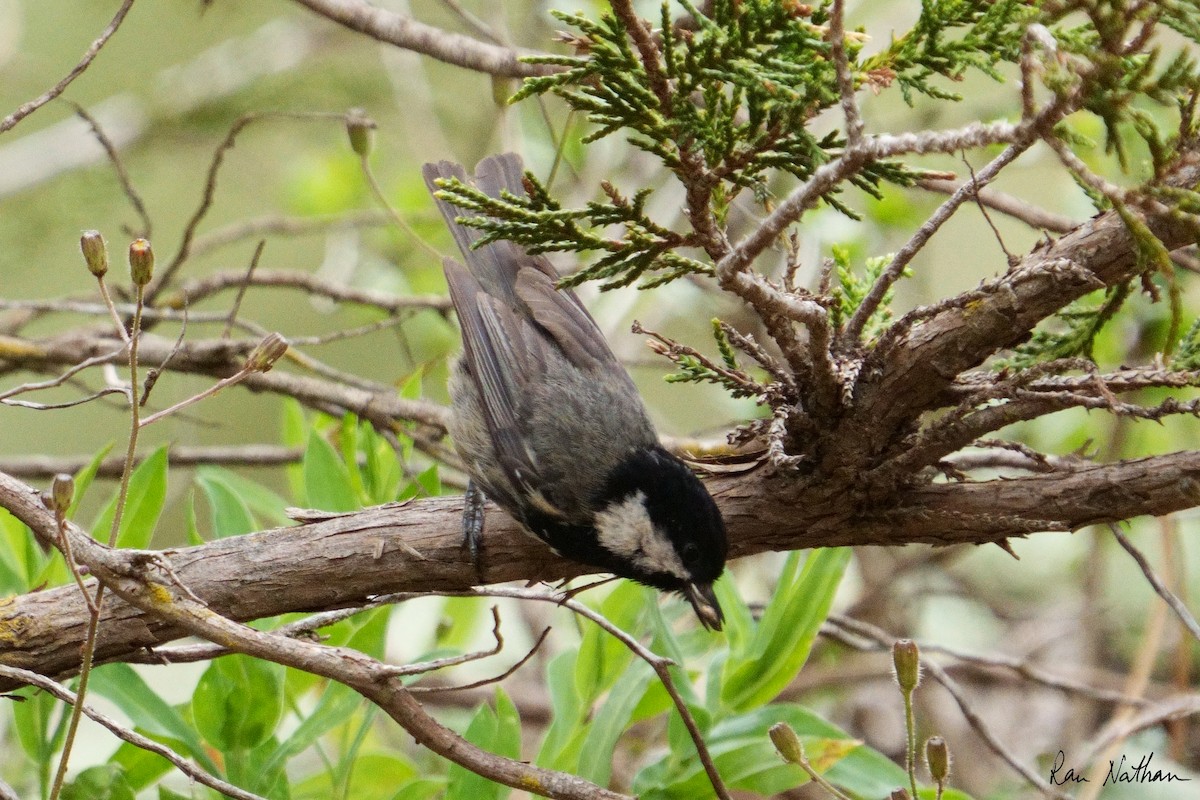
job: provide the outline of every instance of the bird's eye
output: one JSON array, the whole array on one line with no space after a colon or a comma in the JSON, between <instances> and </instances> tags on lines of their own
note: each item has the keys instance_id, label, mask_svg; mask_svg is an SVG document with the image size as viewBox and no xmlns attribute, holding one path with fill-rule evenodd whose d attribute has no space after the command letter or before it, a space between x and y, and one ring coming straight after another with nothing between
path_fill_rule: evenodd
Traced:
<instances>
[{"instance_id":1,"label":"bird's eye","mask_svg":"<svg viewBox=\"0 0 1200 800\"><path fill-rule=\"evenodd\" d=\"M699 547L695 544L690 542L683 545L680 552L681 557L685 564L692 564L697 560L699 553Z\"/></svg>"}]
</instances>

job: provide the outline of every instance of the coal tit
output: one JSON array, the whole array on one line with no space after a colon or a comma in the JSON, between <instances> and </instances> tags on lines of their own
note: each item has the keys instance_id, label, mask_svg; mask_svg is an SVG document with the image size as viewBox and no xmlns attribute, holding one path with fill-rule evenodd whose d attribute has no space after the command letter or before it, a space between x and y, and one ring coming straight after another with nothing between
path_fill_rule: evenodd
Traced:
<instances>
[{"instance_id":1,"label":"coal tit","mask_svg":"<svg viewBox=\"0 0 1200 800\"><path fill-rule=\"evenodd\" d=\"M700 481L684 463L661 447L632 380L616 358L593 319L572 290L557 288L558 275L549 261L505 240L472 247L482 234L457 220L470 214L437 197L439 180L457 178L493 197L525 195L520 157L509 154L484 159L472 182L460 165L444 162L424 165L424 178L452 232L467 266L447 258L443 266L462 332L464 352L453 368L450 384L453 413L449 431L471 477L463 529L477 559L482 534L482 492L562 556L687 598L704 626L719 631L724 619L711 585L723 573L728 543L720 511Z\"/></svg>"}]
</instances>

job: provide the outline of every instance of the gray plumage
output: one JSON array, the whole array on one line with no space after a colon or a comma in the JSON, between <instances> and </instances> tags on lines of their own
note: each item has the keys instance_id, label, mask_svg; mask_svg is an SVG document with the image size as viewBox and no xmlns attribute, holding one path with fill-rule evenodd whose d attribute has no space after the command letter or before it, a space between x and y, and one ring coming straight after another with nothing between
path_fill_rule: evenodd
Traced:
<instances>
[{"instance_id":1,"label":"gray plumage","mask_svg":"<svg viewBox=\"0 0 1200 800\"><path fill-rule=\"evenodd\" d=\"M478 462L477 476L485 493L511 512L522 507L521 498L531 495L546 499L546 511L561 515L572 524L587 524L596 510L592 492L633 448L653 446L657 440L631 379L611 351L593 319L573 291L556 289L557 274L547 258L529 255L513 243L500 240L472 250L481 233L455 222L467 213L441 199L436 200L466 260L466 267L448 257L443 266L463 332L464 354L453 370L451 393L457 405L469 407L470 413L456 413L450 431L460 452ZM477 168L473 184L489 196L499 197L502 190L523 195L521 159L510 154L486 158ZM461 166L445 161L424 166L424 177L432 192L438 191L434 179L454 177L471 184Z\"/></svg>"},{"instance_id":2,"label":"gray plumage","mask_svg":"<svg viewBox=\"0 0 1200 800\"><path fill-rule=\"evenodd\" d=\"M728 546L719 509L694 473L659 445L636 388L574 292L556 288L557 275L549 261L505 240L474 247L483 234L457 221L470 214L437 197L439 179L456 178L494 198L525 194L520 158L510 154L484 159L472 181L458 164L426 164L423 173L466 263L445 259L444 270L463 334L464 352L453 368L450 384L453 411L450 432L471 476L464 513L464 534L478 565L483 521L480 490L561 555L687 598L705 626L719 630L723 618L712 585L723 571Z\"/></svg>"}]
</instances>

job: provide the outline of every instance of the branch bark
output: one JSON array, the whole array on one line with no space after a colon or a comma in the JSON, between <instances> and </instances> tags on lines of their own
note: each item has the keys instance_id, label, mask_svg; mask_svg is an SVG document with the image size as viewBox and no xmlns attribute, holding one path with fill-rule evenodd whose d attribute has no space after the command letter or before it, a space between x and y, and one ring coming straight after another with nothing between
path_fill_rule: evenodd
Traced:
<instances>
[{"instance_id":1,"label":"branch bark","mask_svg":"<svg viewBox=\"0 0 1200 800\"><path fill-rule=\"evenodd\" d=\"M362 0L296 0L317 14L377 40L425 55L446 63L500 77L526 77L546 74L547 67L520 62L519 58L523 53L427 25L404 15L372 6Z\"/></svg>"},{"instance_id":2,"label":"branch bark","mask_svg":"<svg viewBox=\"0 0 1200 800\"><path fill-rule=\"evenodd\" d=\"M805 484L757 473L709 481L729 528L732 557L819 546L929 544L981 544L1048 530L1066 531L1145 514L1162 515L1200 504L1200 452L1190 451L1101 465L1077 464L1036 476L971 483L932 484L898 493L885 505L874 507L846 488L825 482ZM554 581L583 574L587 568L556 556L495 507L488 507L486 562L480 577L461 545L461 497L442 497L342 514L314 513L302 524L164 552L177 576L216 613L240 622L295 611L315 611L356 606L387 592L460 591L478 584L511 581ZM67 586L0 600L0 663L60 678L77 670L88 611L75 586ZM105 599L96 656L98 662L120 660L187 635L179 626L115 599ZM33 488L0 473L0 503L21 517L14 505L36 502ZM13 687L0 680L0 691Z\"/></svg>"}]
</instances>

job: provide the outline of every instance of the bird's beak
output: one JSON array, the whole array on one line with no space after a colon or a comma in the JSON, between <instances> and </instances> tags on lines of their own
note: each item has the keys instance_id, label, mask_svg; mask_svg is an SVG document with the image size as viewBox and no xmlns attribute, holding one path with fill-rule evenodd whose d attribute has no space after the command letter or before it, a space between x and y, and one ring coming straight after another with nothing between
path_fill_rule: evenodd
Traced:
<instances>
[{"instance_id":1,"label":"bird's beak","mask_svg":"<svg viewBox=\"0 0 1200 800\"><path fill-rule=\"evenodd\" d=\"M711 584L704 584L688 583L683 592L691 604L702 625L709 630L720 631L723 625L723 615Z\"/></svg>"}]
</instances>

